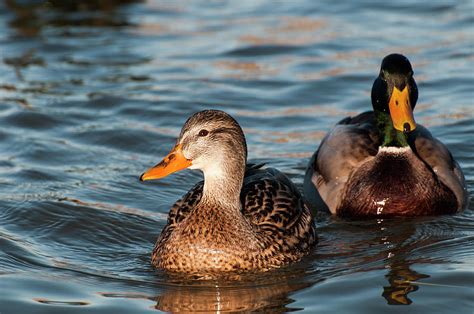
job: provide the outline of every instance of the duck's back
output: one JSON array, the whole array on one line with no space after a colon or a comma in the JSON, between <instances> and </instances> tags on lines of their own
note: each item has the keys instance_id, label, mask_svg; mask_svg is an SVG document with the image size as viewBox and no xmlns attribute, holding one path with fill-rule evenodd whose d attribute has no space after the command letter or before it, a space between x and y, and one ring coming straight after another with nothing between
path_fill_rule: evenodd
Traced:
<instances>
[{"instance_id":1,"label":"duck's back","mask_svg":"<svg viewBox=\"0 0 474 314\"><path fill-rule=\"evenodd\" d=\"M310 249L317 241L316 231L310 210L306 205L300 193L294 184L283 174L279 171L273 168L260 169L256 167L249 167L246 173L241 194L242 213L259 231L263 231L268 237L271 240L267 247L267 255L280 254L284 260L292 261L298 259Z\"/></svg>"}]
</instances>

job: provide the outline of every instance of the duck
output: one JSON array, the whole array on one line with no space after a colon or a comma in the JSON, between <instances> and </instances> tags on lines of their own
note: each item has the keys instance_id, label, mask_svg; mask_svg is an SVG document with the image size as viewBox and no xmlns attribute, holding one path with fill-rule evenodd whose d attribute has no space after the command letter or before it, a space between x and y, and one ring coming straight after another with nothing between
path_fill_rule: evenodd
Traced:
<instances>
[{"instance_id":1,"label":"duck","mask_svg":"<svg viewBox=\"0 0 474 314\"><path fill-rule=\"evenodd\" d=\"M335 215L348 218L412 216L451 214L464 210L468 204L468 194L465 180L462 170L446 146L421 125L416 123L413 114L418 97L418 89L410 61L403 54L393 53L385 57L382 61L379 73L372 86L371 97L373 111L364 112L354 117L348 117L341 120L328 132L311 158L306 169L303 187L306 202L311 209L329 212Z\"/></svg>"},{"instance_id":2,"label":"duck","mask_svg":"<svg viewBox=\"0 0 474 314\"><path fill-rule=\"evenodd\" d=\"M313 217L297 188L287 176L273 168L263 168L263 165L247 164L247 146L244 134L238 122L226 112L218 110L205 110L193 114L185 123L174 147L163 160L140 176L141 181L161 179L175 172L185 169L200 169L205 179L198 183L171 207L166 224L161 233L152 252L152 265L159 269L174 273L189 274L206 278L223 273L260 272L278 268L299 260L310 252L317 241L316 229Z\"/></svg>"}]
</instances>

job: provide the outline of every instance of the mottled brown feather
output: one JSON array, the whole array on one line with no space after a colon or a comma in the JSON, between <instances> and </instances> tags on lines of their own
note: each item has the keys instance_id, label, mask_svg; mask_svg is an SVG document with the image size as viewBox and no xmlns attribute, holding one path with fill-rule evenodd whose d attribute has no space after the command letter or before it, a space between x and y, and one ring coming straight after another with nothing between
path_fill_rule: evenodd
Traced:
<instances>
[{"instance_id":1,"label":"mottled brown feather","mask_svg":"<svg viewBox=\"0 0 474 314\"><path fill-rule=\"evenodd\" d=\"M241 237L236 230L228 225L238 222L228 220L220 221L221 215L208 216L213 211L218 211L217 207L209 211L202 217L196 212L190 214L201 199L203 186L203 181L199 182L185 195L173 205L170 211L167 223L156 244L152 256L152 262L155 266L173 271L197 274L207 274L211 272L256 270L263 271L282 266L300 259L307 254L317 242L316 229L310 212L297 189L285 175L273 168L261 169L250 165L246 172L240 197L242 202L241 217L251 226L252 238ZM199 256L207 254L193 247L196 242L205 237L212 237L214 244L221 245L221 260L215 263ZM181 234L176 238L172 238L173 231L187 219L192 220L194 224L189 224L191 230L187 231L187 239ZM178 251L183 244L189 251L187 256L194 255L194 258L183 258L183 252ZM225 236L231 236L240 240L236 248L233 241L228 241ZM248 241L256 242L249 245ZM198 215L201 220L195 220Z\"/></svg>"},{"instance_id":2,"label":"mottled brown feather","mask_svg":"<svg viewBox=\"0 0 474 314\"><path fill-rule=\"evenodd\" d=\"M243 131L235 120L224 112L216 110L205 110L192 115L186 122L177 141L184 157L189 160L192 168L203 170L204 180L196 185L181 199L174 204L170 211L167 224L158 239L152 254L152 262L156 267L175 272L185 273L206 277L224 272L247 271L264 271L285 265L298 260L308 253L317 241L314 221L299 192L290 180L283 173L271 168L261 169L261 166L246 165L247 148Z\"/></svg>"}]
</instances>

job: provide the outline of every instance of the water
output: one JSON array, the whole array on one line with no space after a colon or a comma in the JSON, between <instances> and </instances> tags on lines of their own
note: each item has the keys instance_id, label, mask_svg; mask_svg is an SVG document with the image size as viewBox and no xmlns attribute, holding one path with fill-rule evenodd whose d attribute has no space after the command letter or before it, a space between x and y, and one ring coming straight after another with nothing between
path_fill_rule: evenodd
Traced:
<instances>
[{"instance_id":1,"label":"water","mask_svg":"<svg viewBox=\"0 0 474 314\"><path fill-rule=\"evenodd\" d=\"M300 263L273 273L246 277L238 281L200 282L171 277L150 267L150 252L166 220L168 208L202 176L198 173L186 170L161 181L143 184L137 180L140 174L167 154L187 116L206 107L226 110L237 118L247 135L250 161L265 162L286 172L301 187L307 161L330 126L343 117L369 109L370 89L384 55L394 52L405 53L413 63L421 96L414 116L448 146L465 171L471 198L474 194L474 87L474 5L472 1L432 1L428 3L363 1L351 3L328 1L147 1L48 1L25 1L5 1L0 4L0 188L0 313L118 313L162 311L254 311L281 312L299 310L307 312L443 312L472 313L474 306L474 203L463 213L451 216L352 222L320 214L316 219L321 242L312 255Z\"/></svg>"}]
</instances>

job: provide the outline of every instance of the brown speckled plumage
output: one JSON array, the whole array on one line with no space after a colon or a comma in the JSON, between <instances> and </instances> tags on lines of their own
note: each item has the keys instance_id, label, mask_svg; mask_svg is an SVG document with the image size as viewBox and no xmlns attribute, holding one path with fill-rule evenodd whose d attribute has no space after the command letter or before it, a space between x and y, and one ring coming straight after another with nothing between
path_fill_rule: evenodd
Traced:
<instances>
[{"instance_id":1,"label":"brown speckled plumage","mask_svg":"<svg viewBox=\"0 0 474 314\"><path fill-rule=\"evenodd\" d=\"M250 165L246 167L246 147L244 135L236 121L223 111L207 110L193 115L186 123L177 142L182 146L185 157L192 161L194 168L203 169L204 181L197 184L184 196L174 204L170 211L167 224L158 239L152 254L152 263L157 267L170 271L199 274L240 271L263 271L282 266L300 259L309 252L317 240L313 219L300 194L290 180L280 172L272 168L263 169L259 166ZM203 130L209 131L204 137L196 135Z\"/></svg>"}]
</instances>

